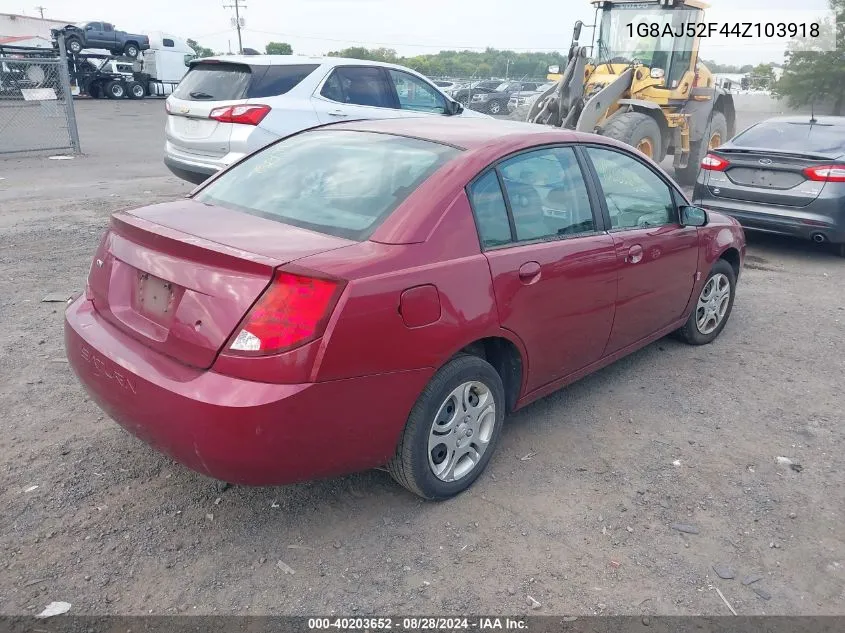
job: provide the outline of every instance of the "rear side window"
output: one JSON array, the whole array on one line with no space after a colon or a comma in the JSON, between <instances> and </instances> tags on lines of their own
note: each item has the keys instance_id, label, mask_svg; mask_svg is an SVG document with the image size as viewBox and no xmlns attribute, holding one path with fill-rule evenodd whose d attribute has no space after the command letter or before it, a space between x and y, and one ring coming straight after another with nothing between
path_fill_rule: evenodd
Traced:
<instances>
[{"instance_id":1,"label":"rear side window","mask_svg":"<svg viewBox=\"0 0 845 633\"><path fill-rule=\"evenodd\" d=\"M244 64L206 63L195 64L182 80L173 93L176 98L188 100L222 101L275 96L287 93L319 66L314 64L263 66L249 66Z\"/></svg>"},{"instance_id":2,"label":"rear side window","mask_svg":"<svg viewBox=\"0 0 845 633\"><path fill-rule=\"evenodd\" d=\"M836 125L824 123L811 124L807 122L768 121L757 124L739 135L731 142L738 147L769 149L800 153L821 154L833 156L845 155L845 125Z\"/></svg>"},{"instance_id":3,"label":"rear side window","mask_svg":"<svg viewBox=\"0 0 845 633\"><path fill-rule=\"evenodd\" d=\"M261 74L258 67L253 67L253 78L248 89L248 98L260 98L285 94L296 86L318 68L319 64L303 64L301 65L288 65L268 66L266 72Z\"/></svg>"},{"instance_id":4,"label":"rear side window","mask_svg":"<svg viewBox=\"0 0 845 633\"><path fill-rule=\"evenodd\" d=\"M386 108L395 108L393 89L388 82L386 74L381 68L371 67L339 67L334 70L321 91L322 96L335 102Z\"/></svg>"},{"instance_id":5,"label":"rear side window","mask_svg":"<svg viewBox=\"0 0 845 633\"><path fill-rule=\"evenodd\" d=\"M162 42L164 47L175 47L174 40L166 38L163 38Z\"/></svg>"},{"instance_id":6,"label":"rear side window","mask_svg":"<svg viewBox=\"0 0 845 633\"><path fill-rule=\"evenodd\" d=\"M495 170L490 170L471 185L468 190L481 242L483 248L488 248L505 245L511 242L511 231L506 206L497 175Z\"/></svg>"},{"instance_id":7,"label":"rear side window","mask_svg":"<svg viewBox=\"0 0 845 633\"><path fill-rule=\"evenodd\" d=\"M424 181L441 166L460 153L459 149L427 141L384 134L338 130L319 130L300 134L274 144L229 170L198 193L194 199L319 232L354 240L364 240Z\"/></svg>"}]
</instances>

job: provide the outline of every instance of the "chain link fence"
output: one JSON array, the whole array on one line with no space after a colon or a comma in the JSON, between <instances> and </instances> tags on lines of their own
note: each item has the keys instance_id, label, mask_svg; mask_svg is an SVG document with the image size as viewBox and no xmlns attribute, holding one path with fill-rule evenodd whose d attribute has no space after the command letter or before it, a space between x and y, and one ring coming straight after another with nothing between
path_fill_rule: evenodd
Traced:
<instances>
[{"instance_id":1,"label":"chain link fence","mask_svg":"<svg viewBox=\"0 0 845 633\"><path fill-rule=\"evenodd\" d=\"M66 58L63 51L44 50L2 47L0 51L0 156L19 154L29 152L70 150L78 154L80 148L71 92Z\"/></svg>"}]
</instances>

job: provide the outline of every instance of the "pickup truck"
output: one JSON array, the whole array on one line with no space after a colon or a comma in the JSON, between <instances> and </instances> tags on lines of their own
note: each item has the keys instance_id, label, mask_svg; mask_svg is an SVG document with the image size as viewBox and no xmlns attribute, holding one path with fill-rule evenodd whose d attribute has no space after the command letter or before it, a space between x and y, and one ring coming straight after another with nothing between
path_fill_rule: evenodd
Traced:
<instances>
[{"instance_id":1,"label":"pickup truck","mask_svg":"<svg viewBox=\"0 0 845 633\"><path fill-rule=\"evenodd\" d=\"M131 58L137 58L141 51L146 50L150 48L149 38L144 35L127 33L123 31L115 30L112 24L103 22L88 22L69 25L60 30L65 34L66 48L72 53L77 54L84 49L104 49L109 51L114 55L124 55Z\"/></svg>"}]
</instances>

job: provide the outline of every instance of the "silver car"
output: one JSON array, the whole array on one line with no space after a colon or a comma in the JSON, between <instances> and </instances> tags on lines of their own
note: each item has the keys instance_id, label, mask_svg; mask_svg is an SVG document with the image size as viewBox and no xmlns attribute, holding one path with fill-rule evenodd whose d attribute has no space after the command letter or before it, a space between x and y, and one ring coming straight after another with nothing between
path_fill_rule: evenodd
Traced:
<instances>
[{"instance_id":1,"label":"silver car","mask_svg":"<svg viewBox=\"0 0 845 633\"><path fill-rule=\"evenodd\" d=\"M331 57L317 58L284 55L280 56L229 56L196 60L166 103L167 117L164 162L175 175L197 184L247 155L282 137L316 126L345 120L390 118L414 116L485 116L469 110L445 95L428 79L405 67L384 63Z\"/></svg>"}]
</instances>

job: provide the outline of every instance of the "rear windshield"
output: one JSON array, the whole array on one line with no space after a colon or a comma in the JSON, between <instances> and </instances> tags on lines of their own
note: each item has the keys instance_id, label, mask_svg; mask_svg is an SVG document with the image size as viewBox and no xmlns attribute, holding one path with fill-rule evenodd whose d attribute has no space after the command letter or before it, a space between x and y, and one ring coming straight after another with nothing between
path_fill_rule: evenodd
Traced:
<instances>
[{"instance_id":1,"label":"rear windshield","mask_svg":"<svg viewBox=\"0 0 845 633\"><path fill-rule=\"evenodd\" d=\"M455 148L423 140L375 133L338 130L334 131L321 130L303 133L272 145L231 169L194 196L198 201L230 208L303 228L353 240L364 240L425 180L436 170L460 152Z\"/></svg>"},{"instance_id":2,"label":"rear windshield","mask_svg":"<svg viewBox=\"0 0 845 633\"><path fill-rule=\"evenodd\" d=\"M254 65L223 63L199 62L192 67L179 84L173 94L178 99L198 101L223 101L266 97L284 94L292 89L317 68L318 64L276 65Z\"/></svg>"},{"instance_id":3,"label":"rear windshield","mask_svg":"<svg viewBox=\"0 0 845 633\"><path fill-rule=\"evenodd\" d=\"M746 148L759 148L809 154L820 154L834 156L845 154L845 124L837 125L822 123L770 121L757 124L739 135L732 141L733 145Z\"/></svg>"}]
</instances>

